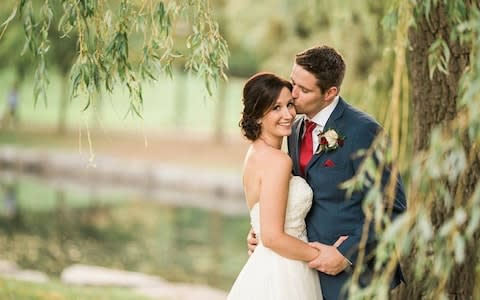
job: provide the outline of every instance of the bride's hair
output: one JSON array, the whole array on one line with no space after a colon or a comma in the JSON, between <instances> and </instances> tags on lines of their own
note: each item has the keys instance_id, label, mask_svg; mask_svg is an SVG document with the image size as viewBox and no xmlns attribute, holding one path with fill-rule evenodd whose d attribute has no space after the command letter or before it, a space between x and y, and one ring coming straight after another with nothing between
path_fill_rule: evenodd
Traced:
<instances>
[{"instance_id":1,"label":"bride's hair","mask_svg":"<svg viewBox=\"0 0 480 300\"><path fill-rule=\"evenodd\" d=\"M239 123L243 134L248 139L254 141L261 135L261 127L260 120L274 105L279 96L282 89L287 88L292 92L292 86L290 82L272 73L261 72L263 73L258 73L249 78L245 84L243 91L243 96L242 100L243 104L243 108L242 117Z\"/></svg>"}]
</instances>

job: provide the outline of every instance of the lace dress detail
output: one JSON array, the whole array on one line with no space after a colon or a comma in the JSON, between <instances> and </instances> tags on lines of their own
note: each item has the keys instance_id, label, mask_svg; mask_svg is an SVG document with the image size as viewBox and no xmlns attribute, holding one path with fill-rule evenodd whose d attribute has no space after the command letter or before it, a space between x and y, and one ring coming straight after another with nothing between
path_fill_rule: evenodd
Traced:
<instances>
[{"instance_id":1,"label":"lace dress detail","mask_svg":"<svg viewBox=\"0 0 480 300\"><path fill-rule=\"evenodd\" d=\"M283 300L298 299L321 300L322 296L317 272L309 268L305 262L286 258L263 246L260 234L260 207L257 202L250 211L251 225L257 235L258 245L255 251L249 258L232 287L227 300ZM312 204L313 191L302 177L294 176L289 181L289 191L285 222L285 232L290 235L307 242L305 218Z\"/></svg>"}]
</instances>

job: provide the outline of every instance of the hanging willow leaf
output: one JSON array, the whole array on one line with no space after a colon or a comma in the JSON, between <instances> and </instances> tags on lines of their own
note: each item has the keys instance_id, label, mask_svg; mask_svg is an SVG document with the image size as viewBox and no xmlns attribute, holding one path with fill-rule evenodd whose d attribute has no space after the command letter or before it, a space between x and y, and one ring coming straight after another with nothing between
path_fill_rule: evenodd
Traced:
<instances>
[{"instance_id":1,"label":"hanging willow leaf","mask_svg":"<svg viewBox=\"0 0 480 300\"><path fill-rule=\"evenodd\" d=\"M131 1L123 0L118 2L105 0L20 0L12 10L8 18L0 21L0 38L13 20L20 17L24 25L25 41L23 52L30 51L36 59L35 84L34 89L35 103L41 95L46 100L46 88L48 83L46 67L46 54L51 50L50 35L52 27L58 30L62 38L71 37L78 39L78 51L71 67L72 90L71 95L75 96L81 93L97 93L102 87L111 93L118 84L125 84L130 92L131 106L130 112L140 115L143 102L142 91L139 80L146 78L157 81L161 73L173 77L173 65L182 64L203 79L207 91L211 95L218 79L226 78L225 71L229 53L225 40L220 35L218 26L213 17L209 1L202 0L180 1L156 1L152 4L146 0ZM185 27L188 47L180 43L185 39L175 37L174 26ZM138 42L143 36L143 44Z\"/></svg>"}]
</instances>

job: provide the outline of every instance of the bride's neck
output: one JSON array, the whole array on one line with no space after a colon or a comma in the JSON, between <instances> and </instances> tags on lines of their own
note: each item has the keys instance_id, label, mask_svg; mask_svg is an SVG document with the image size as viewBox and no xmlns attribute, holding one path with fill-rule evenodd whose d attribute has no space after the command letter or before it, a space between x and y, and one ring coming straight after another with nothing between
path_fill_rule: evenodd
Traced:
<instances>
[{"instance_id":1,"label":"bride's neck","mask_svg":"<svg viewBox=\"0 0 480 300\"><path fill-rule=\"evenodd\" d=\"M258 138L264 145L277 149L281 149L282 139L276 139L261 136Z\"/></svg>"}]
</instances>

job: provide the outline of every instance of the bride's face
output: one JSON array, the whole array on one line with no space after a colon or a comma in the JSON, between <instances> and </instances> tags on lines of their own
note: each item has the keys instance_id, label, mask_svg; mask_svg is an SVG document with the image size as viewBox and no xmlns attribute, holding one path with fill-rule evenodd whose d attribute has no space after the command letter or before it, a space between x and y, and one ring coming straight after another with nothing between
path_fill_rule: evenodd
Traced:
<instances>
[{"instance_id":1,"label":"bride's face","mask_svg":"<svg viewBox=\"0 0 480 300\"><path fill-rule=\"evenodd\" d=\"M270 136L281 137L290 135L292 130L292 124L295 117L296 113L294 102L291 92L288 88L283 88L280 93L277 99L270 110L265 114L261 120L262 128L262 136Z\"/></svg>"}]
</instances>

